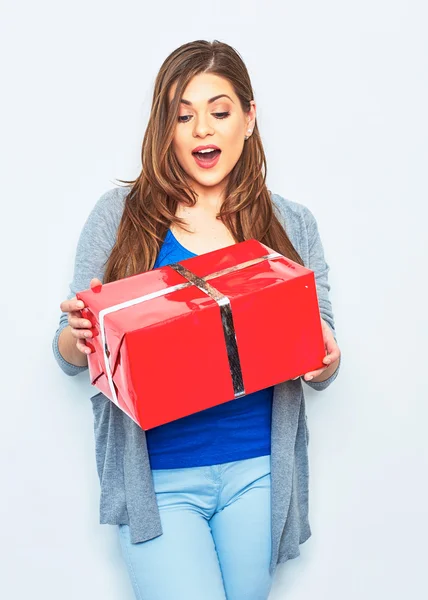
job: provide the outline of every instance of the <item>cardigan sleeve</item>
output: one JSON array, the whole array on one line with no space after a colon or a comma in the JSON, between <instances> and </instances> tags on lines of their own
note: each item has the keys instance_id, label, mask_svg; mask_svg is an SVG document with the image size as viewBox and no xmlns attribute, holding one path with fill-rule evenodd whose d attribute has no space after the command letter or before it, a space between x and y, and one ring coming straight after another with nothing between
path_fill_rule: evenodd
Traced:
<instances>
[{"instance_id":1,"label":"cardigan sleeve","mask_svg":"<svg viewBox=\"0 0 428 600\"><path fill-rule=\"evenodd\" d=\"M334 317L331 302L329 297L330 285L328 278L330 267L325 258L323 246L320 236L317 222L312 212L304 206L303 217L307 233L309 262L306 266L310 269L314 271L320 314L322 318L329 326L333 333L334 338L337 343L337 335L335 329ZM327 380L320 382L307 381L302 377L303 381L312 388L318 391L326 389L336 378L339 372L341 361L341 356L336 370Z\"/></svg>"},{"instance_id":2,"label":"cardigan sleeve","mask_svg":"<svg viewBox=\"0 0 428 600\"><path fill-rule=\"evenodd\" d=\"M121 207L119 193L115 187L104 193L95 204L85 222L80 234L75 255L73 279L70 284L67 299L73 299L78 291L89 289L91 278L97 278L103 281L105 266L114 244ZM68 324L68 313L62 312L59 319L59 323L52 342L52 348L55 359L63 372L70 376L74 376L88 369L88 366L77 366L66 361L59 351L58 342L60 333Z\"/></svg>"}]
</instances>

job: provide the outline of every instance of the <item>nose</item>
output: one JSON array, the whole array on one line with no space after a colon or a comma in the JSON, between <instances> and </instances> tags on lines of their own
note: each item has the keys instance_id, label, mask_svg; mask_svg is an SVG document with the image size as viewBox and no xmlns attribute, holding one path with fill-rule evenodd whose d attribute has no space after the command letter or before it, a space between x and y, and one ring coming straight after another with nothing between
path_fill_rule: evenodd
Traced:
<instances>
[{"instance_id":1,"label":"nose","mask_svg":"<svg viewBox=\"0 0 428 600\"><path fill-rule=\"evenodd\" d=\"M193 136L196 137L204 137L207 135L213 135L214 131L213 127L209 124L208 120L204 117L198 116L200 117L195 117L194 121Z\"/></svg>"}]
</instances>

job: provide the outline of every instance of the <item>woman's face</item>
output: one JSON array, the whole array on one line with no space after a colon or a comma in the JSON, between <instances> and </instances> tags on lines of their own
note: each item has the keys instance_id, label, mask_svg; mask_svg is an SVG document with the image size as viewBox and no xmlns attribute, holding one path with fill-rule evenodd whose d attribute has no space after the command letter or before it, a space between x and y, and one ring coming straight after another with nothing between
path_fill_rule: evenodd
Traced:
<instances>
[{"instance_id":1,"label":"woman's face","mask_svg":"<svg viewBox=\"0 0 428 600\"><path fill-rule=\"evenodd\" d=\"M189 177L191 185L198 195L202 196L208 192L221 193L227 182L228 176L241 156L248 129L253 130L255 122L255 102L251 101L250 113L245 113L228 79L212 74L205 73L194 76L185 89L181 102L172 147L178 161ZM219 150L209 153L195 154L195 148L214 145ZM171 103L176 86L174 83L169 91L169 100Z\"/></svg>"}]
</instances>

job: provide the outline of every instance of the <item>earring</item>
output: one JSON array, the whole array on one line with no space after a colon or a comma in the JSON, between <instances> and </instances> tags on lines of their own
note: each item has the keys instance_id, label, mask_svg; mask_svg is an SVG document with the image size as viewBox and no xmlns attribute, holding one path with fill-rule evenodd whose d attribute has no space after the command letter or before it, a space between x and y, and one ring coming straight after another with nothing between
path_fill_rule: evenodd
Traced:
<instances>
[{"instance_id":1,"label":"earring","mask_svg":"<svg viewBox=\"0 0 428 600\"><path fill-rule=\"evenodd\" d=\"M248 128L247 133L251 134L253 132L251 131L253 130L249 129ZM244 139L246 140L251 136L247 135L249 136L245 136Z\"/></svg>"}]
</instances>

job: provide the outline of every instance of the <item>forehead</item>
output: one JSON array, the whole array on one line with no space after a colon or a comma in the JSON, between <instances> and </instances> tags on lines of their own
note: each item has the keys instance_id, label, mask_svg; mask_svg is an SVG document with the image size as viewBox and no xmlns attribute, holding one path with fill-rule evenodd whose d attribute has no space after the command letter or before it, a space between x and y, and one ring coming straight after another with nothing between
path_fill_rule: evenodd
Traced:
<instances>
[{"instance_id":1,"label":"forehead","mask_svg":"<svg viewBox=\"0 0 428 600\"><path fill-rule=\"evenodd\" d=\"M231 97L236 104L237 97L229 80L220 76L209 73L195 75L188 83L182 95L182 98L189 101L194 105L204 105L211 98L220 94L224 93ZM176 87L176 83L171 85L168 96L170 103L175 93ZM227 101L227 98L221 99Z\"/></svg>"}]
</instances>

